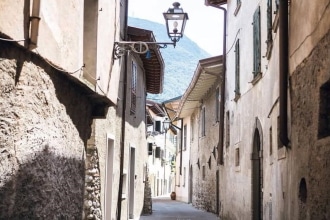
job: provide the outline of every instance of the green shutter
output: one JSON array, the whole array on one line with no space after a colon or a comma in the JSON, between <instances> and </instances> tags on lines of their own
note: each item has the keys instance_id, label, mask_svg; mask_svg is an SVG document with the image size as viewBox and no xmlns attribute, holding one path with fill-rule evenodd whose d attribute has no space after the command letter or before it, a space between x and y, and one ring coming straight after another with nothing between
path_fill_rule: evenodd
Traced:
<instances>
[{"instance_id":1,"label":"green shutter","mask_svg":"<svg viewBox=\"0 0 330 220\"><path fill-rule=\"evenodd\" d=\"M258 7L254 14L253 19L253 42L254 60L253 64L254 64L253 68L253 72L255 76L259 73L261 72L261 43L260 24L260 7Z\"/></svg>"},{"instance_id":2,"label":"green shutter","mask_svg":"<svg viewBox=\"0 0 330 220\"><path fill-rule=\"evenodd\" d=\"M239 38L236 42L235 47L235 66L236 64L235 69L235 93L236 95L240 95L240 55L239 42Z\"/></svg>"}]
</instances>

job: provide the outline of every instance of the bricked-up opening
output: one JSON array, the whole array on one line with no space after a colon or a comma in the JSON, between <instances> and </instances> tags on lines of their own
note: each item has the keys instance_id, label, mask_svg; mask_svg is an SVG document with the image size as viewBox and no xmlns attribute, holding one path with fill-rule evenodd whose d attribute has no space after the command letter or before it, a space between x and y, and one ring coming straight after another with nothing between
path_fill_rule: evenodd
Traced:
<instances>
[{"instance_id":1,"label":"bricked-up opening","mask_svg":"<svg viewBox=\"0 0 330 220\"><path fill-rule=\"evenodd\" d=\"M307 197L307 187L306 183L305 178L302 178L299 185L299 194L298 196L300 201L304 203L306 203Z\"/></svg>"},{"instance_id":2,"label":"bricked-up opening","mask_svg":"<svg viewBox=\"0 0 330 220\"><path fill-rule=\"evenodd\" d=\"M318 138L320 139L325 137L330 136L330 80L328 81L320 87L320 95L319 114L318 133Z\"/></svg>"}]
</instances>

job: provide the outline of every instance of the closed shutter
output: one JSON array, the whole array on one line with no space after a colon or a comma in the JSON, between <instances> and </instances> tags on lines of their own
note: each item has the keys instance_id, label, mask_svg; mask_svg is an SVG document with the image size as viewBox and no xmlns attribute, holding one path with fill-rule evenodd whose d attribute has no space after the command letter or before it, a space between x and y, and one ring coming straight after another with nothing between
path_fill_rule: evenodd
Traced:
<instances>
[{"instance_id":1,"label":"closed shutter","mask_svg":"<svg viewBox=\"0 0 330 220\"><path fill-rule=\"evenodd\" d=\"M155 157L158 158L160 158L160 156L161 152L160 154L161 150L160 147L156 147Z\"/></svg>"},{"instance_id":2,"label":"closed shutter","mask_svg":"<svg viewBox=\"0 0 330 220\"><path fill-rule=\"evenodd\" d=\"M261 71L261 42L260 23L260 7L258 7L254 14L253 19L253 39L254 57L254 61L253 72L254 76L258 75Z\"/></svg>"},{"instance_id":3,"label":"closed shutter","mask_svg":"<svg viewBox=\"0 0 330 220\"><path fill-rule=\"evenodd\" d=\"M153 144L152 143L148 143L148 155L152 155L152 148Z\"/></svg>"},{"instance_id":4,"label":"closed shutter","mask_svg":"<svg viewBox=\"0 0 330 220\"><path fill-rule=\"evenodd\" d=\"M155 124L155 131L161 132L161 121L156 121Z\"/></svg>"},{"instance_id":5,"label":"closed shutter","mask_svg":"<svg viewBox=\"0 0 330 220\"><path fill-rule=\"evenodd\" d=\"M235 62L236 60L235 67L235 93L236 95L240 95L240 55L239 42L239 38L236 42L235 47Z\"/></svg>"}]
</instances>

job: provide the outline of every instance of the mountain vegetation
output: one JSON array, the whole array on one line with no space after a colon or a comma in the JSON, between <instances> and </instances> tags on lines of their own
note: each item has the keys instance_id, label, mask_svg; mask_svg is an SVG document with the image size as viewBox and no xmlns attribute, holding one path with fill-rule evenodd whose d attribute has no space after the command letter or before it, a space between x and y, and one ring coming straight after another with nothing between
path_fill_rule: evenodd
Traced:
<instances>
[{"instance_id":1,"label":"mountain vegetation","mask_svg":"<svg viewBox=\"0 0 330 220\"><path fill-rule=\"evenodd\" d=\"M172 45L168 45L168 47L160 50L164 60L165 66L165 74L164 78L163 93L155 95L153 94L148 94L147 98L156 102L160 103L167 100L183 95L190 83L195 70L197 66L199 60L206 58L211 56L207 52L202 49L194 42L185 36L177 43L175 49ZM134 27L140 28L152 31L155 37L157 42L170 42L170 39L168 38L165 25L142 19L130 17L128 19L128 25Z\"/></svg>"}]
</instances>

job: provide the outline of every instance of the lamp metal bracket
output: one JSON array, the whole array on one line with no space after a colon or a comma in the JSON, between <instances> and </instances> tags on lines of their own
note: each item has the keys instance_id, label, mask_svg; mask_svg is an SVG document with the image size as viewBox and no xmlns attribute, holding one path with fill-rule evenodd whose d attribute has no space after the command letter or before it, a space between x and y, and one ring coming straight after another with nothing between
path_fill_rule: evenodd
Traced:
<instances>
[{"instance_id":1,"label":"lamp metal bracket","mask_svg":"<svg viewBox=\"0 0 330 220\"><path fill-rule=\"evenodd\" d=\"M133 41L120 41L114 43L114 55L115 59L117 59L124 55L126 51L132 51L135 53L140 54L144 54L146 53L151 49L167 48L167 45L173 45L175 48L176 44L176 41L172 42L153 42Z\"/></svg>"}]
</instances>

